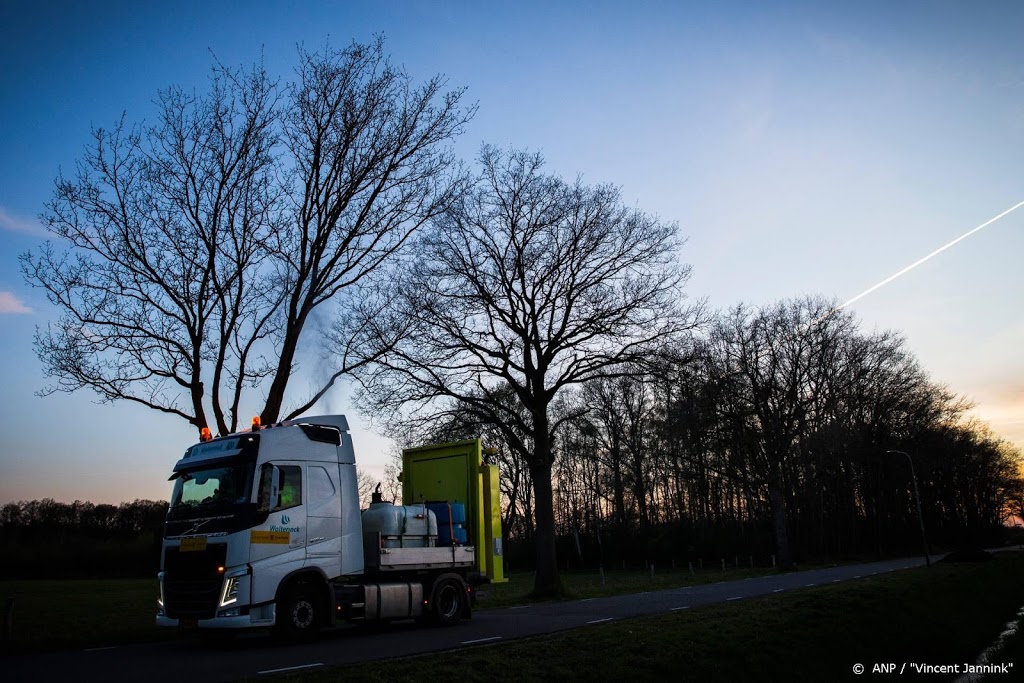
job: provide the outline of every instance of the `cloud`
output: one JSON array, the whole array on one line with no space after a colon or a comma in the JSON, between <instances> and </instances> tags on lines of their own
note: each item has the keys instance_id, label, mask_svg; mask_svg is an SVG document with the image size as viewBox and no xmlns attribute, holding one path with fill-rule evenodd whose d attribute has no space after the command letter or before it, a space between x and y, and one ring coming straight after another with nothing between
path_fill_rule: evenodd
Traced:
<instances>
[{"instance_id":1,"label":"cloud","mask_svg":"<svg viewBox=\"0 0 1024 683\"><path fill-rule=\"evenodd\" d=\"M24 305L12 292L0 291L0 314L28 314L33 312L32 309Z\"/></svg>"},{"instance_id":2,"label":"cloud","mask_svg":"<svg viewBox=\"0 0 1024 683\"><path fill-rule=\"evenodd\" d=\"M17 216L11 213L5 208L0 205L0 229L29 235L37 237L50 237L51 235L34 219Z\"/></svg>"}]
</instances>

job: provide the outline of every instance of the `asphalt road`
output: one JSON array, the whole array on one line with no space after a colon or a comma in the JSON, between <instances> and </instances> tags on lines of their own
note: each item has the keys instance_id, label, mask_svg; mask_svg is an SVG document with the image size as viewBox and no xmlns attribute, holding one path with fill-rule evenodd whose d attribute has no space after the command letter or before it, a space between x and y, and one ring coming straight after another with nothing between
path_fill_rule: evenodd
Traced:
<instances>
[{"instance_id":1,"label":"asphalt road","mask_svg":"<svg viewBox=\"0 0 1024 683\"><path fill-rule=\"evenodd\" d=\"M288 646L276 643L263 633L247 634L227 643L204 636L156 643L30 655L12 655L1 660L0 677L7 681L126 681L202 683L266 677L308 669L456 649L613 622L639 616L687 610L711 604L748 599L861 578L925 564L922 557L804 571L628 595L476 611L472 619L448 628L431 628L401 623L378 629L346 626L326 632L314 643Z\"/></svg>"}]
</instances>

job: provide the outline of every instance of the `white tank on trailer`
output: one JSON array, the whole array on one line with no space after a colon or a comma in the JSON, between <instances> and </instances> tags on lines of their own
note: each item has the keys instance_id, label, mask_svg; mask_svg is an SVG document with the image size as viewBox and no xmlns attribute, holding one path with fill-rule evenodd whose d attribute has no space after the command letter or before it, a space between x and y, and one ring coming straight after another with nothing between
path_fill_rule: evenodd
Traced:
<instances>
[{"instance_id":1,"label":"white tank on trailer","mask_svg":"<svg viewBox=\"0 0 1024 683\"><path fill-rule=\"evenodd\" d=\"M363 533L380 533L383 547L394 548L407 547L432 547L436 545L438 531L435 514L423 504L404 506L397 506L382 499L379 489L373 493L373 500L368 509L361 513Z\"/></svg>"}]
</instances>

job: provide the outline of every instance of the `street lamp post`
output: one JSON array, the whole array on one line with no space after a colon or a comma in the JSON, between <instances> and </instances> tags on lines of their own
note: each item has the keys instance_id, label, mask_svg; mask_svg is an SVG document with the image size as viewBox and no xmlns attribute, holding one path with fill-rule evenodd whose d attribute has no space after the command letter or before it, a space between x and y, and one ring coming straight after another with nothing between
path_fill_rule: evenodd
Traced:
<instances>
[{"instance_id":1,"label":"street lamp post","mask_svg":"<svg viewBox=\"0 0 1024 683\"><path fill-rule=\"evenodd\" d=\"M931 565L920 502L918 486L911 456L906 452L899 450L888 450L887 453L903 454L907 459L910 467L914 491L917 514L919 522L924 553L927 568Z\"/></svg>"}]
</instances>

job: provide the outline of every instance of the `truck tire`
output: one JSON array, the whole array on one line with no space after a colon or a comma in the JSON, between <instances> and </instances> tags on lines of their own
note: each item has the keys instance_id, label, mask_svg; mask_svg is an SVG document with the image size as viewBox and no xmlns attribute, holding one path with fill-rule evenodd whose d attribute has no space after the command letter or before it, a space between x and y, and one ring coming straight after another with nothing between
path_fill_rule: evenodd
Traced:
<instances>
[{"instance_id":1,"label":"truck tire","mask_svg":"<svg viewBox=\"0 0 1024 683\"><path fill-rule=\"evenodd\" d=\"M467 604L467 597L465 588L461 582L453 578L446 578L440 580L434 585L430 601L430 619L433 624L440 626L452 626L460 620Z\"/></svg>"},{"instance_id":2,"label":"truck tire","mask_svg":"<svg viewBox=\"0 0 1024 683\"><path fill-rule=\"evenodd\" d=\"M287 641L308 641L315 637L324 621L324 609L322 601L313 586L303 583L299 583L286 588L277 604L276 615L275 634Z\"/></svg>"}]
</instances>

